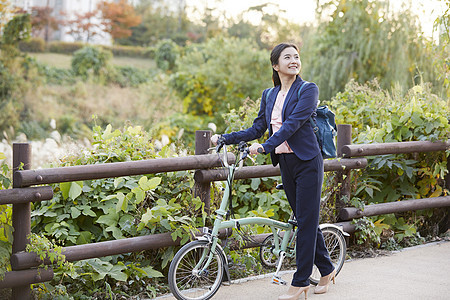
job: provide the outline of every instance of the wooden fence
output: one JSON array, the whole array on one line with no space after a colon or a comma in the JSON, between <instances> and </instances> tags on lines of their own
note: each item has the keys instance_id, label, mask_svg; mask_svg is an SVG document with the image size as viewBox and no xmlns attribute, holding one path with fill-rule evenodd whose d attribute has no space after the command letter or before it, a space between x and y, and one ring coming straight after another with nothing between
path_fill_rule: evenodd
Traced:
<instances>
[{"instance_id":1,"label":"wooden fence","mask_svg":"<svg viewBox=\"0 0 450 300\"><path fill-rule=\"evenodd\" d=\"M13 204L13 215L14 239L11 260L12 271L6 273L5 277L0 283L0 288L12 288L13 299L31 299L30 284L48 281L53 278L52 268L44 269L39 267L42 263L51 264L46 259L43 263L36 254L26 252L27 237L31 232L31 202L49 200L53 198L53 189L45 184L136 175L141 175L186 170L195 170L195 195L200 196L208 213L210 208L210 182L226 179L223 170L212 169L221 165L217 155L206 154L210 144L211 131L197 131L195 156L79 166L35 170L31 170L31 146L25 143L13 145L13 189L0 191L0 204ZM339 158L324 161L324 171L337 171L343 179L340 195L350 197L349 190L348 173L352 169L360 169L367 167L367 159L361 156L400 153L442 151L449 149L450 141L444 142L413 142L367 145L351 145L351 125L338 125L337 147ZM85 259L160 248L179 244L180 240L173 241L169 233L65 247L62 252L68 261L76 261ZM450 196L433 198L403 201L400 207L394 203L367 205L363 212L354 208L346 208L340 202L340 215L343 221L363 216L435 207L450 206ZM235 174L236 179L265 177L281 175L279 168L267 165L262 166L244 167ZM337 223L343 226L346 231L352 232L356 229L348 222ZM234 155L228 154L229 161L235 161ZM449 175L446 179L447 188L450 188ZM224 231L220 235L227 236L230 232Z\"/></svg>"}]
</instances>

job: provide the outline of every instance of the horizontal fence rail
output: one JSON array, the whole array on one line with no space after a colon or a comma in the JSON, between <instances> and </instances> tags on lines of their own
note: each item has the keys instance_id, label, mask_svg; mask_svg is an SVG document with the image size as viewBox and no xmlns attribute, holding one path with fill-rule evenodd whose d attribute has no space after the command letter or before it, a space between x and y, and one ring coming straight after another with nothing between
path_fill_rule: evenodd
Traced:
<instances>
[{"instance_id":1,"label":"horizontal fence rail","mask_svg":"<svg viewBox=\"0 0 450 300\"><path fill-rule=\"evenodd\" d=\"M52 187L48 186L41 186L43 187L21 188L17 188L5 190L0 191L0 205L9 204L13 204L33 202L41 201L46 200L51 200L53 197L53 191Z\"/></svg>"},{"instance_id":2,"label":"horizontal fence rail","mask_svg":"<svg viewBox=\"0 0 450 300\"><path fill-rule=\"evenodd\" d=\"M156 234L101 242L79 245L64 247L62 249L61 254L65 256L65 260L70 262L93 258L136 252L147 250L158 249L167 247L180 245L181 238L179 238L174 241L171 236L171 232L168 233ZM52 263L47 259L43 261L33 252L20 252L11 255L11 266L16 270L22 270L27 269L41 265L42 264L49 265ZM219 230L219 238L224 239L231 235L231 230ZM197 234L201 234L200 228Z\"/></svg>"},{"instance_id":3,"label":"horizontal fence rail","mask_svg":"<svg viewBox=\"0 0 450 300\"><path fill-rule=\"evenodd\" d=\"M362 144L346 145L342 147L342 153L344 157L370 156L377 155L395 154L408 153L420 152L443 151L450 149L450 140L446 141L447 142L441 141L434 142L426 141L396 142L390 143L368 144Z\"/></svg>"},{"instance_id":4,"label":"horizontal fence rail","mask_svg":"<svg viewBox=\"0 0 450 300\"><path fill-rule=\"evenodd\" d=\"M262 165L260 166L254 166L244 167L239 170L235 173L234 179L243 179L265 177L280 176L280 171L279 166L275 167L271 165ZM367 159L363 158L359 158L355 159L344 159L324 160L324 171L339 171L347 169L361 169L367 167ZM194 177L195 181L205 183L203 182L221 181L226 180L227 176L227 170L221 169L223 170L196 170Z\"/></svg>"},{"instance_id":5,"label":"horizontal fence rail","mask_svg":"<svg viewBox=\"0 0 450 300\"><path fill-rule=\"evenodd\" d=\"M350 207L344 208L340 210L339 217L343 220L347 220L369 216L381 215L391 213L395 213L425 209L432 208L437 208L450 206L450 196L439 197L418 199L405 200L394 202L366 205L363 210L358 208Z\"/></svg>"},{"instance_id":6,"label":"horizontal fence rail","mask_svg":"<svg viewBox=\"0 0 450 300\"><path fill-rule=\"evenodd\" d=\"M106 178L167 172L190 170L218 167L222 165L217 155L208 154L206 155L200 155L184 157L155 159L138 161L122 162L87 165L45 169L18 171L14 173L14 182L16 182L18 187L65 182ZM228 157L229 162L235 162L235 155L229 152Z\"/></svg>"},{"instance_id":7,"label":"horizontal fence rail","mask_svg":"<svg viewBox=\"0 0 450 300\"><path fill-rule=\"evenodd\" d=\"M14 271L6 272L4 279L0 281L0 289L7 288L12 288L21 287L26 284L38 283L42 282L51 281L54 275L53 270L50 268L46 269L44 268L40 268L36 269L24 270L18 271Z\"/></svg>"}]
</instances>

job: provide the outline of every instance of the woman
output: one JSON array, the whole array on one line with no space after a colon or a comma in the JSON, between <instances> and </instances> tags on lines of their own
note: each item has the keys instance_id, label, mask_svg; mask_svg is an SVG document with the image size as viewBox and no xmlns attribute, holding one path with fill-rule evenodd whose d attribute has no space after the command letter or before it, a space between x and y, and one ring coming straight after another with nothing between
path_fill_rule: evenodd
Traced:
<instances>
[{"instance_id":1,"label":"woman","mask_svg":"<svg viewBox=\"0 0 450 300\"><path fill-rule=\"evenodd\" d=\"M282 43L273 48L270 57L273 69L273 76L274 87L267 98L269 89L263 91L259 113L251 128L244 130L222 135L226 144L236 144L242 141L250 141L260 138L268 128L270 136L264 144L255 143L250 146L250 154L256 154L261 147L264 153L270 153L273 165L280 164L283 185L289 202L296 218L299 230L296 241L296 258L297 270L294 274L291 285L287 293L280 296L278 300L298 299L303 292L306 299L310 284L309 279L314 264L317 266L322 276L316 288L314 293L326 293L332 279L334 283L335 271L325 246L322 233L318 226L321 191L323 179L323 160L319 146L311 124L308 120L315 111L318 103L318 87L313 83L304 83L299 100L298 91L304 82L299 75L301 64L298 47L293 44ZM210 140L215 144L220 136L215 134Z\"/></svg>"}]
</instances>

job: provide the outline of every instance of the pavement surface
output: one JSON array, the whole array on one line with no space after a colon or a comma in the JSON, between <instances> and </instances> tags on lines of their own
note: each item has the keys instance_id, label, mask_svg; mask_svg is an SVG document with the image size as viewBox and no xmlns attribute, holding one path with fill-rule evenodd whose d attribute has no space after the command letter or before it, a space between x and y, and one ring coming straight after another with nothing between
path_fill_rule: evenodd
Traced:
<instances>
[{"instance_id":1,"label":"pavement surface","mask_svg":"<svg viewBox=\"0 0 450 300\"><path fill-rule=\"evenodd\" d=\"M400 251L391 253L390 255L346 261L340 273L336 278L336 284L330 286L328 293L319 295L314 293L314 285L310 289L307 298L311 300L345 299L360 300L383 299L406 300L415 299L450 300L450 242L442 241L404 249ZM275 300L288 289L288 286L282 286L271 284L271 274L267 274L233 281L231 285L222 285L212 300L229 300L233 299L246 300ZM293 271L284 271L282 277L286 281L291 282ZM173 296L167 295L156 298L163 300L174 300ZM299 298L304 300L304 294Z\"/></svg>"}]
</instances>

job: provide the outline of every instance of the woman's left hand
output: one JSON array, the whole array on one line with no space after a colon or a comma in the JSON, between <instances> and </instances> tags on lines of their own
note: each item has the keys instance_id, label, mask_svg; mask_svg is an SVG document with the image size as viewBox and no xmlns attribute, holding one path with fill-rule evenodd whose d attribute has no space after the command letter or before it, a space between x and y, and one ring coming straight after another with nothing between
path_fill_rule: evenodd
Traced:
<instances>
[{"instance_id":1,"label":"woman's left hand","mask_svg":"<svg viewBox=\"0 0 450 300\"><path fill-rule=\"evenodd\" d=\"M258 154L258 151L257 151L260 147L264 153L264 149L262 145L258 143L253 143L249 148L250 154Z\"/></svg>"}]
</instances>

